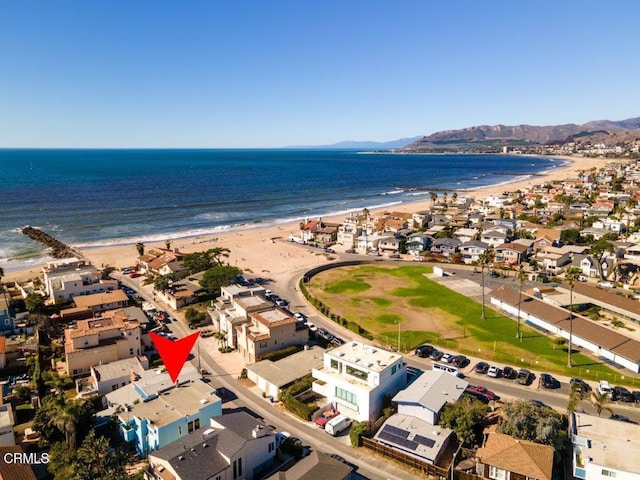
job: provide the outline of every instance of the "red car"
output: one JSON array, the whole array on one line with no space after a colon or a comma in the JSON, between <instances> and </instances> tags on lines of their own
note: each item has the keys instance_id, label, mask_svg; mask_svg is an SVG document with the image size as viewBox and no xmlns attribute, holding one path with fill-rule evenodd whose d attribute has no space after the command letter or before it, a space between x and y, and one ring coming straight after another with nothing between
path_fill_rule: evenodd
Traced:
<instances>
[{"instance_id":1,"label":"red car","mask_svg":"<svg viewBox=\"0 0 640 480\"><path fill-rule=\"evenodd\" d=\"M142 274L140 273L134 272L129 275L131 279L132 278L137 278L142 276Z\"/></svg>"}]
</instances>

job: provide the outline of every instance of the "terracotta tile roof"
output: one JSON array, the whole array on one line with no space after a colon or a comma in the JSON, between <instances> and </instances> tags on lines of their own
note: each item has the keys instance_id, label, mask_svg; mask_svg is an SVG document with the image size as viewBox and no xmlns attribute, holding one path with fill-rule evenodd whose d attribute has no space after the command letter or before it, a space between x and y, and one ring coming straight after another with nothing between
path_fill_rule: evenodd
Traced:
<instances>
[{"instance_id":1,"label":"terracotta tile roof","mask_svg":"<svg viewBox=\"0 0 640 480\"><path fill-rule=\"evenodd\" d=\"M318 220L310 220L304 225L303 230L311 230L315 227L320 223Z\"/></svg>"},{"instance_id":2,"label":"terracotta tile roof","mask_svg":"<svg viewBox=\"0 0 640 480\"><path fill-rule=\"evenodd\" d=\"M494 466L515 473L540 480L551 480L553 468L554 449L550 446L539 444L525 440L520 440L504 434L494 432L489 434L484 446L477 451L477 457L482 463Z\"/></svg>"},{"instance_id":3,"label":"terracotta tile roof","mask_svg":"<svg viewBox=\"0 0 640 480\"><path fill-rule=\"evenodd\" d=\"M36 475L28 463L0 461L0 480L36 480ZM4 458L7 453L17 453L21 454L24 453L23 449L19 446L6 446L4 447L0 447L0 458Z\"/></svg>"},{"instance_id":4,"label":"terracotta tile roof","mask_svg":"<svg viewBox=\"0 0 640 480\"><path fill-rule=\"evenodd\" d=\"M497 252L498 251L507 250L511 250L515 251L519 253L523 253L527 251L529 247L528 246L516 243L506 243L504 244L499 245L495 248Z\"/></svg>"}]
</instances>

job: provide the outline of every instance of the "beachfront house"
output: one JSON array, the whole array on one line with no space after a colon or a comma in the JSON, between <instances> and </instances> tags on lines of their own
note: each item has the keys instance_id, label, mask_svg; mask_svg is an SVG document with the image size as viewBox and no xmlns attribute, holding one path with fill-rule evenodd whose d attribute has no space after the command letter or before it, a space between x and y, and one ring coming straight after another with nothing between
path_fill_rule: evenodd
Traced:
<instances>
[{"instance_id":1,"label":"beachfront house","mask_svg":"<svg viewBox=\"0 0 640 480\"><path fill-rule=\"evenodd\" d=\"M362 228L357 217L347 217L342 224L338 226L337 237L337 243L345 246L348 250L356 247L357 239L362 233Z\"/></svg>"},{"instance_id":2,"label":"beachfront house","mask_svg":"<svg viewBox=\"0 0 640 480\"><path fill-rule=\"evenodd\" d=\"M385 396L394 395L407 385L406 365L401 355L356 341L351 341L324 353L323 366L312 370L312 375L315 380L312 386L313 391L325 397L328 403L336 405L340 412L357 421L373 421L380 416Z\"/></svg>"},{"instance_id":3,"label":"beachfront house","mask_svg":"<svg viewBox=\"0 0 640 480\"><path fill-rule=\"evenodd\" d=\"M378 251L380 242L383 240L386 240L390 241L396 237L390 236L368 235L365 234L358 237L357 242L357 251L360 253L366 253Z\"/></svg>"},{"instance_id":4,"label":"beachfront house","mask_svg":"<svg viewBox=\"0 0 640 480\"><path fill-rule=\"evenodd\" d=\"M157 480L229 480L244 479L249 480L265 478L266 474L273 470L276 453L276 437L271 428L247 412L239 411L212 418L208 423L184 437L149 454L149 465L146 478Z\"/></svg>"},{"instance_id":5,"label":"beachfront house","mask_svg":"<svg viewBox=\"0 0 640 480\"><path fill-rule=\"evenodd\" d=\"M379 251L385 255L396 254L400 254L406 241L404 238L399 238L395 237L386 237L381 240L378 245Z\"/></svg>"},{"instance_id":6,"label":"beachfront house","mask_svg":"<svg viewBox=\"0 0 640 480\"><path fill-rule=\"evenodd\" d=\"M93 316L104 311L124 308L128 306L129 298L123 290L119 289L87 295L74 296L73 301L76 307L76 310L83 310L92 312Z\"/></svg>"},{"instance_id":7,"label":"beachfront house","mask_svg":"<svg viewBox=\"0 0 640 480\"><path fill-rule=\"evenodd\" d=\"M139 322L129 317L124 310L113 310L103 313L102 317L88 320L78 320L75 327L65 329L64 333L65 343L65 355L64 370L66 374L76 377L89 373L92 366L107 362L111 362L127 358L132 358L141 355L141 331Z\"/></svg>"},{"instance_id":8,"label":"beachfront house","mask_svg":"<svg viewBox=\"0 0 640 480\"><path fill-rule=\"evenodd\" d=\"M254 311L247 314L247 321L235 326L236 345L245 360L252 363L260 359L267 353L293 346L301 346L307 343L309 339L308 327L304 323L299 323L293 315L280 308L271 308L266 310Z\"/></svg>"},{"instance_id":9,"label":"beachfront house","mask_svg":"<svg viewBox=\"0 0 640 480\"><path fill-rule=\"evenodd\" d=\"M45 290L49 300L51 303L60 302L70 302L74 297L106 292L118 289L118 284L116 280L106 279L102 279L100 274L96 268L82 260L74 259L67 259L48 263L42 268L43 273Z\"/></svg>"},{"instance_id":10,"label":"beachfront house","mask_svg":"<svg viewBox=\"0 0 640 480\"><path fill-rule=\"evenodd\" d=\"M515 243L509 243L498 245L495 249L496 254L495 261L497 263L512 266L517 266L527 259L530 252L530 247L526 244L514 242Z\"/></svg>"}]
</instances>

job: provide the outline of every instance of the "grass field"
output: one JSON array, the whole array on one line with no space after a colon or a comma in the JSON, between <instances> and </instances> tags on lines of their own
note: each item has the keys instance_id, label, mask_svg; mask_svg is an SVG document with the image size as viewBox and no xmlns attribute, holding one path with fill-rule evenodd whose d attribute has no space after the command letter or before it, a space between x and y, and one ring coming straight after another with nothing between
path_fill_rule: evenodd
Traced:
<instances>
[{"instance_id":1,"label":"grass field","mask_svg":"<svg viewBox=\"0 0 640 480\"><path fill-rule=\"evenodd\" d=\"M553 338L523 324L521 328L523 335L522 342L516 338L517 326L515 320L486 307L486 320L482 320L480 304L427 278L432 268L427 266L402 266L392 267L365 265L354 267L344 267L325 271L312 278L308 286L311 293L329 307L332 312L357 323L375 336L382 343L396 348L399 334L401 350L408 351L423 343L430 343L459 352L518 367L527 366L535 369L594 379L607 379L630 382L629 376L623 377L606 365L589 356L577 352L572 355L574 367L568 369L566 346L556 344Z\"/></svg>"}]
</instances>

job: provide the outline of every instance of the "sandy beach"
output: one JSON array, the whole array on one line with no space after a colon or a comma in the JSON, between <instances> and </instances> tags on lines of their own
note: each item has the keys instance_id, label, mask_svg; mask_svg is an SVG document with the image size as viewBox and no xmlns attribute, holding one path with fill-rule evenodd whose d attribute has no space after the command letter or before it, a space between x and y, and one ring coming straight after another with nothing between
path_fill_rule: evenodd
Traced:
<instances>
[{"instance_id":1,"label":"sandy beach","mask_svg":"<svg viewBox=\"0 0 640 480\"><path fill-rule=\"evenodd\" d=\"M216 247L221 247L230 249L229 262L238 266L246 272L259 276L266 276L276 279L286 273L308 267L313 267L326 260L325 254L288 242L277 241L299 233L299 223L291 223L282 225L220 233L215 236L195 237L172 240L171 247L177 248L183 253L190 253ZM569 179L575 177L578 171L602 167L612 160L577 157L559 157L553 157L566 161L566 165L540 175L530 177L525 180L499 185L480 188L469 191L458 191L459 196L468 195L479 198L508 191L513 191L549 181ZM135 245L120 245L82 250L86 257L97 267L110 266L120 269L134 265L138 255ZM31 269L12 271L5 274L2 281L22 280L38 276L41 271L40 267ZM392 211L412 212L427 209L432 205L430 199L394 206ZM164 241L144 244L147 251L155 247L165 248ZM341 215L333 217L323 217L324 221L339 222L349 215ZM381 213L383 210L373 210L371 214Z\"/></svg>"}]
</instances>

